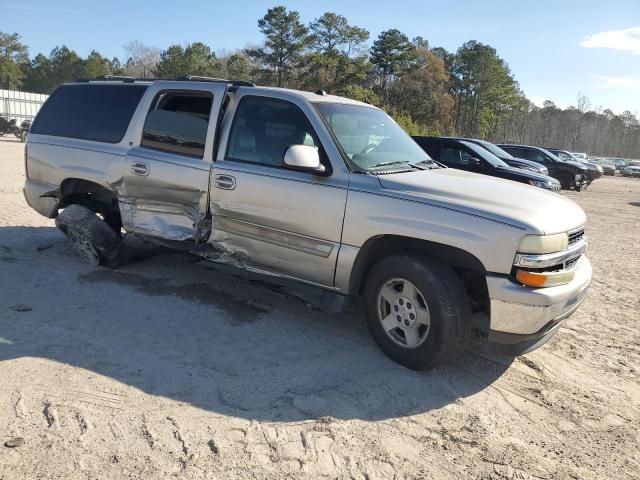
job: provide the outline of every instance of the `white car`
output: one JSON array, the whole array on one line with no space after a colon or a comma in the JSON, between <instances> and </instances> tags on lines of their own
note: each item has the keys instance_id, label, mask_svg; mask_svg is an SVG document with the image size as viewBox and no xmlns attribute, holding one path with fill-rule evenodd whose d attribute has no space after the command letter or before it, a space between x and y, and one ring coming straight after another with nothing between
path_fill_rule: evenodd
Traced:
<instances>
[{"instance_id":1,"label":"white car","mask_svg":"<svg viewBox=\"0 0 640 480\"><path fill-rule=\"evenodd\" d=\"M623 175L625 176L636 177L640 177L640 161L632 161L627 164L627 165L623 170Z\"/></svg>"}]
</instances>

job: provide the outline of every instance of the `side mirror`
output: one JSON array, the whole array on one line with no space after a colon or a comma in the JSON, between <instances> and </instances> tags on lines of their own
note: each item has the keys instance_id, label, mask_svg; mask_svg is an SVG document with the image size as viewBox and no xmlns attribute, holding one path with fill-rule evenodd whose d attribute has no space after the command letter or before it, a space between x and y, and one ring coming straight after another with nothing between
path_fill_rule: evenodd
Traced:
<instances>
[{"instance_id":1,"label":"side mirror","mask_svg":"<svg viewBox=\"0 0 640 480\"><path fill-rule=\"evenodd\" d=\"M295 170L305 171L320 174L324 173L326 170L320 159L319 151L314 146L300 145L291 145L286 151L284 157L284 163L285 167Z\"/></svg>"},{"instance_id":2,"label":"side mirror","mask_svg":"<svg viewBox=\"0 0 640 480\"><path fill-rule=\"evenodd\" d=\"M470 166L481 166L482 162L481 160L475 157L472 157L468 159L468 162Z\"/></svg>"}]
</instances>

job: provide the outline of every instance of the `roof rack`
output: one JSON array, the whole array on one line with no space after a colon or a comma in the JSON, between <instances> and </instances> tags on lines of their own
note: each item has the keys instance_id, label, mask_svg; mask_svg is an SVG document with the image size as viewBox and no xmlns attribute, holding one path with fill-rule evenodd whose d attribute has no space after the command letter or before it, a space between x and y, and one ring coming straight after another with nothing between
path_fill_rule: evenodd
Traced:
<instances>
[{"instance_id":1,"label":"roof rack","mask_svg":"<svg viewBox=\"0 0 640 480\"><path fill-rule=\"evenodd\" d=\"M234 87L246 86L249 87L255 87L256 85L252 82L241 80L230 80L211 77L190 75L183 76L171 79L167 78L139 78L127 76L113 75L106 75L93 78L83 78L74 80L74 82L80 82L87 83L93 81L120 81L128 83L133 83L138 81L143 82L166 81L194 81L205 82L224 83Z\"/></svg>"}]
</instances>

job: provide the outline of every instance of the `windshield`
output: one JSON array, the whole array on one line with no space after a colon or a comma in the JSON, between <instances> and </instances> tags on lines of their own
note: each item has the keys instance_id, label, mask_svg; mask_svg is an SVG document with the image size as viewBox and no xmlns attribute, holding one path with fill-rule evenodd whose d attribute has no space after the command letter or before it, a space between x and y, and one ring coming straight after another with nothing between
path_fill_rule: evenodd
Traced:
<instances>
[{"instance_id":1,"label":"windshield","mask_svg":"<svg viewBox=\"0 0 640 480\"><path fill-rule=\"evenodd\" d=\"M494 155L501 159L508 159L512 160L516 159L510 154L496 145L489 142L483 141L479 141L478 143Z\"/></svg>"},{"instance_id":2,"label":"windshield","mask_svg":"<svg viewBox=\"0 0 640 480\"><path fill-rule=\"evenodd\" d=\"M484 148L472 142L462 140L464 141L460 142L469 148L482 159L486 161L495 167L502 168L510 168L507 164L495 155Z\"/></svg>"},{"instance_id":3,"label":"windshield","mask_svg":"<svg viewBox=\"0 0 640 480\"><path fill-rule=\"evenodd\" d=\"M375 108L353 105L330 103L316 103L315 107L321 115L332 132L344 152L353 163L361 170L368 171L383 168L401 168L422 163L433 163L433 161L421 147L384 112Z\"/></svg>"},{"instance_id":4,"label":"windshield","mask_svg":"<svg viewBox=\"0 0 640 480\"><path fill-rule=\"evenodd\" d=\"M629 166L636 167L640 167L640 161L632 161L627 165Z\"/></svg>"}]
</instances>

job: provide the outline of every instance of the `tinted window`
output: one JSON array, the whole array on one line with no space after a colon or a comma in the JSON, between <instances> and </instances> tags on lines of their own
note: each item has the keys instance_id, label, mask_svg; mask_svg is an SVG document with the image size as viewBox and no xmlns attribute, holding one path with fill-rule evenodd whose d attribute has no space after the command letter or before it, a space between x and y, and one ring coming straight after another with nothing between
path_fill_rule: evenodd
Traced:
<instances>
[{"instance_id":1,"label":"tinted window","mask_svg":"<svg viewBox=\"0 0 640 480\"><path fill-rule=\"evenodd\" d=\"M524 158L526 159L540 163L545 163L547 160L546 156L541 152L533 149L525 149L523 150Z\"/></svg>"},{"instance_id":2,"label":"tinted window","mask_svg":"<svg viewBox=\"0 0 640 480\"><path fill-rule=\"evenodd\" d=\"M246 96L242 99L236 111L229 139L229 143L226 157L230 160L262 164L272 166L282 166L285 153L289 146L302 144L316 147L320 150L320 144L305 114L295 105L287 101L263 97Z\"/></svg>"},{"instance_id":3,"label":"tinted window","mask_svg":"<svg viewBox=\"0 0 640 480\"><path fill-rule=\"evenodd\" d=\"M442 147L442 162L448 165L457 166L464 166L468 165L471 155L464 151L458 148L452 147Z\"/></svg>"},{"instance_id":4,"label":"tinted window","mask_svg":"<svg viewBox=\"0 0 640 480\"><path fill-rule=\"evenodd\" d=\"M147 87L143 85L106 85L84 84L82 85L63 85L56 90L41 109L31 129L31 133L111 143L117 143L121 141L127 129L132 116Z\"/></svg>"},{"instance_id":5,"label":"tinted window","mask_svg":"<svg viewBox=\"0 0 640 480\"><path fill-rule=\"evenodd\" d=\"M160 93L154 101L145 121L141 144L144 147L194 157L202 157L204 152L208 123L212 105L212 94L205 92L184 92L166 91Z\"/></svg>"}]
</instances>

